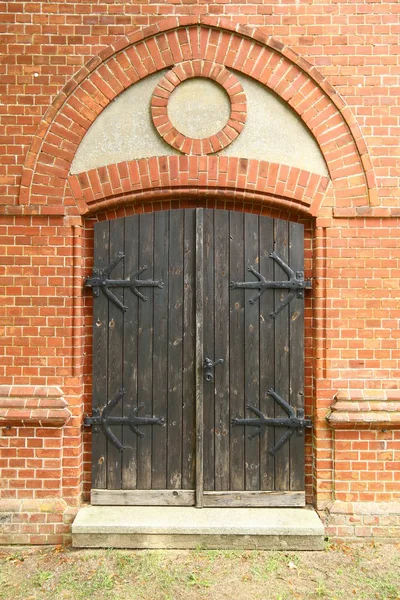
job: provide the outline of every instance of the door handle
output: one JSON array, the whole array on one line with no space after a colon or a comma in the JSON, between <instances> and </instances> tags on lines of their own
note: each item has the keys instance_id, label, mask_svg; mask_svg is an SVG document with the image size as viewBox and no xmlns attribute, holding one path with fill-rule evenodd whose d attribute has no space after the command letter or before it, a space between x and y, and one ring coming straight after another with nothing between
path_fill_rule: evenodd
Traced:
<instances>
[{"instance_id":1,"label":"door handle","mask_svg":"<svg viewBox=\"0 0 400 600\"><path fill-rule=\"evenodd\" d=\"M205 356L203 365L204 371L204 375L205 381L210 382L214 380L214 375L213 370L216 365L224 363L224 359L220 358L213 362L213 360Z\"/></svg>"}]
</instances>

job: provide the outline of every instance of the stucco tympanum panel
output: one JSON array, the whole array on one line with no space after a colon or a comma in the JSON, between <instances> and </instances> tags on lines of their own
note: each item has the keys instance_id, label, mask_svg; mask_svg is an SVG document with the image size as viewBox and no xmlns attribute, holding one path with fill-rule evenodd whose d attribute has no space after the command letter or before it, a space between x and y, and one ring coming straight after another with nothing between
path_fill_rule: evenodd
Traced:
<instances>
[{"instance_id":1,"label":"stucco tympanum panel","mask_svg":"<svg viewBox=\"0 0 400 600\"><path fill-rule=\"evenodd\" d=\"M71 173L77 173L99 167L128 160L179 153L160 137L153 126L150 113L150 103L154 89L166 71L160 71L136 83L122 93L103 111L90 128L79 146L71 167ZM312 135L291 108L261 84L242 74L235 72L246 93L247 103L247 120L241 135L218 154L246 158L250 158L289 165L322 175L328 175L324 159ZM182 121L191 119L191 112L182 107L180 126L184 125ZM202 82L210 93L209 82L205 79L193 80L198 87ZM199 138L204 135L199 131ZM174 109L176 114L177 108L176 103Z\"/></svg>"}]
</instances>

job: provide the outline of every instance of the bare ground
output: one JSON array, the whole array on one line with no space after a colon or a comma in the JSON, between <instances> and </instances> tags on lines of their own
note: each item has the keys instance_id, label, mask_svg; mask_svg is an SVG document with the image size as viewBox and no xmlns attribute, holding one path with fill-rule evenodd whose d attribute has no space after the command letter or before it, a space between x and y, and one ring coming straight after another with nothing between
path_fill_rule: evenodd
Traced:
<instances>
[{"instance_id":1,"label":"bare ground","mask_svg":"<svg viewBox=\"0 0 400 600\"><path fill-rule=\"evenodd\" d=\"M216 551L196 550L190 551L154 550L150 551L106 550L76 550L62 547L0 548L0 598L6 600L27 600L46 599L100 600L111 597L115 600L192 600L205 598L209 600L311 600L319 598L333 600L363 599L400 600L400 544L390 545L365 544L361 545L329 545L321 552Z\"/></svg>"}]
</instances>

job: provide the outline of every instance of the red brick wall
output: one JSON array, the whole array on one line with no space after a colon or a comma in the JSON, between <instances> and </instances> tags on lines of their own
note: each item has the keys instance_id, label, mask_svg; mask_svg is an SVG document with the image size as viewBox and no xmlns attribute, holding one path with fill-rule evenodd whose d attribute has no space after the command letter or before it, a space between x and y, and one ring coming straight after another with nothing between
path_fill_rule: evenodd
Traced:
<instances>
[{"instance_id":1,"label":"red brick wall","mask_svg":"<svg viewBox=\"0 0 400 600\"><path fill-rule=\"evenodd\" d=\"M342 431L337 432L335 443L336 496L338 500L343 501L386 502L400 497L400 480L394 476L400 471L400 460L399 445L400 437L398 431Z\"/></svg>"},{"instance_id":2,"label":"red brick wall","mask_svg":"<svg viewBox=\"0 0 400 600\"><path fill-rule=\"evenodd\" d=\"M32 412L39 406L35 386L59 386L72 414L63 427L42 426L17 425L21 415L0 431L0 509L6 515L2 541L31 542L60 542L67 539L70 519L90 472L90 447L81 443L82 404L90 401L90 297L81 298L82 277L89 272L91 257L90 229L93 219L125 215L126 196L110 206L106 193L80 183L82 194L64 184L75 147L72 138L57 138L49 128L69 97L79 93L78 70L90 59L128 34L132 28L158 24L163 17L209 15L256 27L265 35L257 40L290 62L288 70L271 70L268 85L288 100L294 69L320 90L320 98L307 98L309 113L302 116L320 137L333 182L319 199L304 200L282 168L269 191L263 181L265 196L232 198L237 187L257 192L247 166L234 164L231 191L226 192L230 164L217 163L214 200L221 206L258 210L284 218L302 218L309 232L308 267L314 278L314 288L306 310L307 370L308 407L314 411L315 434L308 447L307 496L322 509L330 502L400 502L399 436L397 431L332 429L324 420L337 390L397 390L399 382L399 316L398 290L400 281L399 218L399 54L398 50L400 5L396 2L269 2L241 4L226 2L205 4L191 1L178 3L172 2L1 2L0 127L0 277L1 385L32 387L21 392ZM140 185L130 181L127 192L136 193L135 212L170 206L170 197L182 197L182 188L162 194L153 206ZM318 129L325 120L317 99L336 107L335 121L324 137ZM344 517L337 518L347 530L332 530L333 535L384 535L380 532L359 530ZM346 152L338 142L340 120L351 134ZM341 444L351 444L350 451L359 453L348 469ZM202 182L198 168L192 181L191 198L202 197L195 191ZM78 124L70 121L70 135L83 136ZM88 109L99 113L103 100L98 97ZM369 461L361 456L363 442L368 444ZM84 74L99 65L94 59ZM273 195L278 184L281 202ZM2 397L9 398L10 390L3 389ZM182 185L183 167L176 182ZM46 193L36 193L31 182ZM386 435L388 450L381 450ZM67 83L64 96L56 97ZM45 134L47 147L40 146Z\"/></svg>"}]
</instances>

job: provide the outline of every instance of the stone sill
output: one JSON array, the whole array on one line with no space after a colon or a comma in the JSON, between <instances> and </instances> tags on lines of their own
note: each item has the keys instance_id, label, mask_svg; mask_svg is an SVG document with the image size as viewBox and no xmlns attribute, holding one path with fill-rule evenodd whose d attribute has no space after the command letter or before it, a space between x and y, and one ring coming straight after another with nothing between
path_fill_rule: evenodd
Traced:
<instances>
[{"instance_id":1,"label":"stone sill","mask_svg":"<svg viewBox=\"0 0 400 600\"><path fill-rule=\"evenodd\" d=\"M330 426L334 429L400 429L400 390L344 390L337 393L326 419Z\"/></svg>"},{"instance_id":2,"label":"stone sill","mask_svg":"<svg viewBox=\"0 0 400 600\"><path fill-rule=\"evenodd\" d=\"M66 424L71 416L67 403L63 396L62 390L58 387L38 386L0 386L0 427L61 427Z\"/></svg>"}]
</instances>

